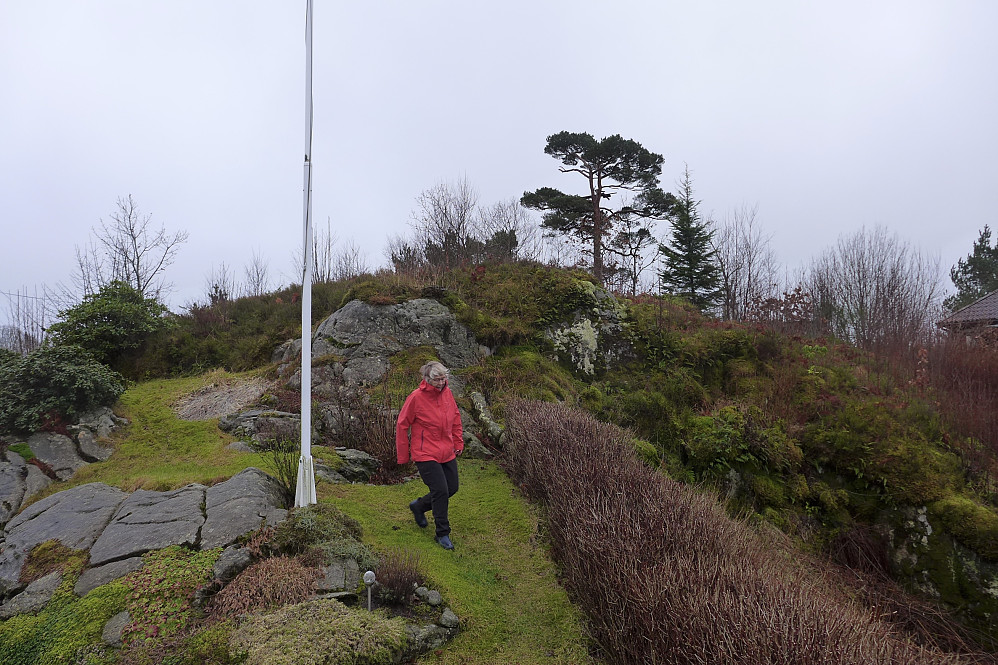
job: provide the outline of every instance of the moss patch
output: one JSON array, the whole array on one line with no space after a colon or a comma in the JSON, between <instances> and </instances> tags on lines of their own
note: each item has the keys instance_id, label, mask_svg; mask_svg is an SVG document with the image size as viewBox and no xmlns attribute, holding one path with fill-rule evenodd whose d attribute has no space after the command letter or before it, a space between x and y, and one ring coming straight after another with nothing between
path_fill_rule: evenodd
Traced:
<instances>
[{"instance_id":1,"label":"moss patch","mask_svg":"<svg viewBox=\"0 0 998 665\"><path fill-rule=\"evenodd\" d=\"M247 653L246 665L297 665L303 663L323 663L327 665L372 665L393 663L406 643L405 622L400 619L390 619L380 614L358 609L348 609L338 601L321 599L284 608L268 615L250 617L232 636L231 645L235 650Z\"/></svg>"}]
</instances>

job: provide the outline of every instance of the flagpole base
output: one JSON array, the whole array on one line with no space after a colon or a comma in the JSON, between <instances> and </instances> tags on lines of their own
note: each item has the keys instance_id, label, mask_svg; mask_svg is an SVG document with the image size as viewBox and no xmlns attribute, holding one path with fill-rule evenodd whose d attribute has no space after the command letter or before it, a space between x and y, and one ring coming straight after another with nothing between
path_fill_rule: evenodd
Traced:
<instances>
[{"instance_id":1,"label":"flagpole base","mask_svg":"<svg viewBox=\"0 0 998 665\"><path fill-rule=\"evenodd\" d=\"M300 457L298 471L296 487L295 507L302 507L317 503L312 456L310 455L306 457Z\"/></svg>"}]
</instances>

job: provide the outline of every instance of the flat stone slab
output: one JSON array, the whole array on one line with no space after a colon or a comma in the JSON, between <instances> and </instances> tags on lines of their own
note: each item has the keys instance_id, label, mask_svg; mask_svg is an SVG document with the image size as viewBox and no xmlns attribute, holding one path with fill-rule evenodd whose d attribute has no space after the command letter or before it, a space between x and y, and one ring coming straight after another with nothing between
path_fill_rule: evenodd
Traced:
<instances>
[{"instance_id":1,"label":"flat stone slab","mask_svg":"<svg viewBox=\"0 0 998 665\"><path fill-rule=\"evenodd\" d=\"M104 565L89 569L83 572L74 587L74 593L78 596L83 596L93 589L116 580L142 567L144 561L140 556L111 562Z\"/></svg>"},{"instance_id":2,"label":"flat stone slab","mask_svg":"<svg viewBox=\"0 0 998 665\"><path fill-rule=\"evenodd\" d=\"M91 431L86 429L82 429L77 436L77 442L80 453L85 458L89 458L90 461L106 461L110 458L114 451L112 447L101 444Z\"/></svg>"},{"instance_id":3,"label":"flat stone slab","mask_svg":"<svg viewBox=\"0 0 998 665\"><path fill-rule=\"evenodd\" d=\"M206 487L202 485L192 484L176 490L165 492L137 490L123 502L110 522L91 548L90 561L92 565L100 565L109 561L133 556L174 545L192 547L197 544L199 531L205 521L202 509Z\"/></svg>"},{"instance_id":4,"label":"flat stone slab","mask_svg":"<svg viewBox=\"0 0 998 665\"><path fill-rule=\"evenodd\" d=\"M16 596L0 606L0 619L8 619L19 614L35 613L42 609L49 601L62 580L62 572L55 571L29 584L26 589Z\"/></svg>"},{"instance_id":5,"label":"flat stone slab","mask_svg":"<svg viewBox=\"0 0 998 665\"><path fill-rule=\"evenodd\" d=\"M34 455L40 460L51 467L59 479L66 480L72 477L76 470L88 464L78 453L75 442L65 435L46 432L40 432L30 436L27 442Z\"/></svg>"},{"instance_id":6,"label":"flat stone slab","mask_svg":"<svg viewBox=\"0 0 998 665\"><path fill-rule=\"evenodd\" d=\"M205 501L207 518L201 530L201 549L223 547L236 541L239 537L264 525L274 525L282 521L287 514L283 489L277 481L259 469L250 467L226 481L207 488Z\"/></svg>"},{"instance_id":7,"label":"flat stone slab","mask_svg":"<svg viewBox=\"0 0 998 665\"><path fill-rule=\"evenodd\" d=\"M0 556L0 594L16 586L24 560L30 550L37 545L52 538L73 549L90 549L127 495L120 490L101 483L91 483L66 490L45 498L31 505L11 520L6 527L6 536Z\"/></svg>"}]
</instances>

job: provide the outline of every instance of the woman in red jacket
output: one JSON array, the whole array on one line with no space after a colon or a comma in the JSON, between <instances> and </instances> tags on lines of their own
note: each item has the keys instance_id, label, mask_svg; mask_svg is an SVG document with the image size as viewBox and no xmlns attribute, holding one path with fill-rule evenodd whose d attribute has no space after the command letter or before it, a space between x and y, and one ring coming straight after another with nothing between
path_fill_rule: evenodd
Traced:
<instances>
[{"instance_id":1,"label":"woman in red jacket","mask_svg":"<svg viewBox=\"0 0 998 665\"><path fill-rule=\"evenodd\" d=\"M397 420L396 437L397 460L400 465L414 461L422 479L429 489L429 493L412 501L409 506L419 527L427 527L426 511L431 510L434 518L437 542L448 551L454 547L449 537L448 505L450 497L457 493L459 485L456 456L461 454L464 448L460 415L454 398L447 384L448 369L439 362L433 361L424 365L421 369L423 379L419 387L408 396Z\"/></svg>"}]
</instances>

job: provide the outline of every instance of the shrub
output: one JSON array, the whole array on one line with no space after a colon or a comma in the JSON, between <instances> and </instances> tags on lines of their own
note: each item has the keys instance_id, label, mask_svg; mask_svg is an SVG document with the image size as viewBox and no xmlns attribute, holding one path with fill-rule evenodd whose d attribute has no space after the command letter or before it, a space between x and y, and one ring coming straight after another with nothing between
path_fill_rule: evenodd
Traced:
<instances>
[{"instance_id":1,"label":"shrub","mask_svg":"<svg viewBox=\"0 0 998 665\"><path fill-rule=\"evenodd\" d=\"M61 321L50 326L49 331L57 344L78 346L86 350L98 361L114 367L127 355L139 349L151 335L166 326L166 308L154 299L145 297L138 291L124 282L115 281L101 288L99 292L86 296L80 304L60 312Z\"/></svg>"},{"instance_id":2,"label":"shrub","mask_svg":"<svg viewBox=\"0 0 998 665\"><path fill-rule=\"evenodd\" d=\"M301 663L323 663L327 665L371 665L395 662L407 643L405 624L402 619L388 619L378 613L348 608L336 600L319 599L287 607L266 615L251 616L233 635L230 644L235 650L247 653L246 665L297 665Z\"/></svg>"},{"instance_id":3,"label":"shrub","mask_svg":"<svg viewBox=\"0 0 998 665\"><path fill-rule=\"evenodd\" d=\"M81 348L70 346L44 346L23 357L0 365L0 430L19 432L37 431L44 423L63 419L72 422L74 418L95 408L112 404L124 390L123 380L121 376L95 360Z\"/></svg>"},{"instance_id":4,"label":"shrub","mask_svg":"<svg viewBox=\"0 0 998 665\"><path fill-rule=\"evenodd\" d=\"M277 526L274 535L274 546L281 551L292 554L300 554L323 543L346 537L359 541L363 534L360 524L330 503L318 503L293 510L284 521Z\"/></svg>"},{"instance_id":5,"label":"shrub","mask_svg":"<svg viewBox=\"0 0 998 665\"><path fill-rule=\"evenodd\" d=\"M952 658L912 645L858 606L829 597L811 573L778 554L744 524L730 519L716 499L676 483L638 461L631 450L631 434L560 405L519 402L509 410L510 472L529 495L545 504L553 556L561 567L564 585L587 618L593 636L606 663L707 663L842 664L899 663L922 664L952 662Z\"/></svg>"},{"instance_id":6,"label":"shrub","mask_svg":"<svg viewBox=\"0 0 998 665\"><path fill-rule=\"evenodd\" d=\"M175 545L144 555L144 565L124 578L124 582L132 590L128 597L127 607L132 621L123 632L123 639L126 643L137 639L166 637L179 632L192 622L196 616L192 602L195 590L201 585L210 581L214 562L221 551L217 549L194 552Z\"/></svg>"},{"instance_id":7,"label":"shrub","mask_svg":"<svg viewBox=\"0 0 998 665\"><path fill-rule=\"evenodd\" d=\"M267 610L304 601L314 593L315 583L320 573L316 568L305 566L299 559L279 556L261 560L249 566L219 592L212 600L210 611L214 618L234 619L244 614Z\"/></svg>"},{"instance_id":8,"label":"shrub","mask_svg":"<svg viewBox=\"0 0 998 665\"><path fill-rule=\"evenodd\" d=\"M426 578L421 569L421 560L418 552L399 548L393 548L382 555L376 569L376 575L377 585L375 589L375 594L380 601L388 605L403 606L411 604L414 591Z\"/></svg>"}]
</instances>

